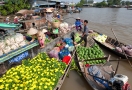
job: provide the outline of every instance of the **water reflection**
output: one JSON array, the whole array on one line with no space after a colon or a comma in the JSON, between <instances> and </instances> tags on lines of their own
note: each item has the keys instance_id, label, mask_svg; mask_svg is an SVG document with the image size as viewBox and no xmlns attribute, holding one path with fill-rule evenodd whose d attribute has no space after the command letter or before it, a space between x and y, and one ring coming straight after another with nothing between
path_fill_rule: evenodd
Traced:
<instances>
[{"instance_id":1,"label":"water reflection","mask_svg":"<svg viewBox=\"0 0 132 90\"><path fill-rule=\"evenodd\" d=\"M128 10L125 8L91 8L83 8L83 11L81 13L69 14L64 18L72 17L74 17L73 18L67 19L65 21L72 24L75 22L75 18L78 17L89 20L89 25L88 23L89 29L92 29L98 31L114 38L114 36L111 30L112 27L119 41L122 41L123 43L130 44L132 45L132 36L131 38L132 32L132 10ZM62 86L61 90L91 90L90 86L87 83L85 79L80 76L74 71L72 72L70 72L70 78L66 78L66 79L63 85ZM119 74L123 74L128 76L129 77L129 81L128 81L131 85L132 87L132 79L130 78L132 74L132 69L128 63L127 61L121 61L120 64L118 71ZM114 54L110 52L106 49L103 48L103 50L108 54L106 55L111 54L111 59L115 59L120 58ZM115 68L116 68L117 62L111 62L114 67Z\"/></svg>"}]
</instances>

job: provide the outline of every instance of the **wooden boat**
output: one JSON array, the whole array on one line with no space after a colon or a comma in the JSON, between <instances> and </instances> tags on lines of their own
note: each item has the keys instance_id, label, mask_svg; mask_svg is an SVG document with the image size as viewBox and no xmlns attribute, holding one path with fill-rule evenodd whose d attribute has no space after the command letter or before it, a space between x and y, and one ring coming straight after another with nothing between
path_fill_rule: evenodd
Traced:
<instances>
[{"instance_id":1,"label":"wooden boat","mask_svg":"<svg viewBox=\"0 0 132 90\"><path fill-rule=\"evenodd\" d=\"M41 18L38 16L32 16L34 17L29 20L23 20L18 22L21 24L22 24L22 29L28 29L32 27L33 27L33 23L34 23L36 27L40 27L44 25L46 23L46 19L45 18Z\"/></svg>"},{"instance_id":2,"label":"wooden boat","mask_svg":"<svg viewBox=\"0 0 132 90\"><path fill-rule=\"evenodd\" d=\"M107 37L105 41L103 42L101 42L95 38L98 36L101 36L105 34L102 34L98 32L94 31L93 33L94 33L97 35L93 37L95 41L99 44L103 46L109 50L113 52L119 56L123 58L131 58L132 56L129 55L123 52L122 53L116 50L116 47L126 46L126 44L116 40L110 37L105 35L105 38L106 37Z\"/></svg>"},{"instance_id":3,"label":"wooden boat","mask_svg":"<svg viewBox=\"0 0 132 90\"><path fill-rule=\"evenodd\" d=\"M10 23L0 23L0 27L1 29L5 29L16 30L22 27L22 24L18 24Z\"/></svg>"},{"instance_id":4,"label":"wooden boat","mask_svg":"<svg viewBox=\"0 0 132 90\"><path fill-rule=\"evenodd\" d=\"M47 44L46 43L45 48L41 49L37 46L40 45L36 41L32 43L29 45L27 45L21 48L19 48L19 50L14 51L8 54L9 55L4 55L0 57L1 60L0 61L1 65L0 63L0 74L2 74L6 73L7 68L14 66L14 64L16 64L15 66L22 63L17 62L19 63L10 63L10 60L16 60L14 59L19 58L21 57L22 59L27 58L32 58L34 57L39 53L47 52L50 48L51 51L53 48L60 39L64 38L68 38L70 37L72 32L76 31L77 30L73 30L71 31L70 31L66 34L57 38L56 38ZM58 81L58 83L54 89L55 90L60 90L61 87L63 83L70 68L71 64L72 57L71 59L64 71L64 73L60 78ZM22 57L22 56L26 56L27 57ZM74 51L73 54L71 55L74 55ZM26 54L23 53L27 52L26 53ZM9 57L10 56L12 57Z\"/></svg>"},{"instance_id":5,"label":"wooden boat","mask_svg":"<svg viewBox=\"0 0 132 90\"><path fill-rule=\"evenodd\" d=\"M112 88L115 87L113 88L118 88L113 86L115 85L111 86L109 86L110 83L108 82L111 82L111 79L116 77L117 76L118 78L118 74L114 76L114 73L115 71L109 61L110 57L109 55L109 57L101 58L92 59L86 60L81 60L77 52L75 52L75 57L76 55L75 60L76 64L83 76L86 80L93 90L116 90ZM88 65L87 61L92 60L99 60L102 59L106 59L107 62L104 64L94 64L89 66L89 63ZM89 46L90 47L92 47L95 42L92 40L91 39L92 43L89 41L88 40ZM97 68L92 70L91 68L91 73L89 69L90 67L92 68L96 67ZM101 73L101 77L96 76L97 74ZM104 84L108 84L106 86L101 83L104 82L106 83ZM97 79L102 80L102 82L98 81ZM94 70L95 71L98 70L95 74ZM123 90L125 90L124 88ZM127 78L126 79L127 81Z\"/></svg>"}]
</instances>

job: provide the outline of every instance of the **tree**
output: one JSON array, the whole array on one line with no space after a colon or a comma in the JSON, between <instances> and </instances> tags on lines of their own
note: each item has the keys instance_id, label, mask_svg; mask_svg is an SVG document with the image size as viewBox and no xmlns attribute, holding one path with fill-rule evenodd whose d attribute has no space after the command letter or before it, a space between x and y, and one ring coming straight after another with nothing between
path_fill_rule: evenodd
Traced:
<instances>
[{"instance_id":1,"label":"tree","mask_svg":"<svg viewBox=\"0 0 132 90\"><path fill-rule=\"evenodd\" d=\"M126 1L126 5L129 6L130 5L130 1Z\"/></svg>"},{"instance_id":2,"label":"tree","mask_svg":"<svg viewBox=\"0 0 132 90\"><path fill-rule=\"evenodd\" d=\"M121 0L107 0L108 6L115 5L120 5L121 4Z\"/></svg>"},{"instance_id":3,"label":"tree","mask_svg":"<svg viewBox=\"0 0 132 90\"><path fill-rule=\"evenodd\" d=\"M22 9L29 9L30 8L30 4L29 4L28 0L6 0L6 4L2 6L0 6L0 10L2 15L6 15L14 13ZM6 10L6 14L5 12Z\"/></svg>"},{"instance_id":4,"label":"tree","mask_svg":"<svg viewBox=\"0 0 132 90\"><path fill-rule=\"evenodd\" d=\"M123 6L127 4L125 3L127 2L123 1L121 3Z\"/></svg>"},{"instance_id":5,"label":"tree","mask_svg":"<svg viewBox=\"0 0 132 90\"><path fill-rule=\"evenodd\" d=\"M105 1L105 0L99 3L96 3L95 6L98 7L107 7L108 6L106 2Z\"/></svg>"},{"instance_id":6,"label":"tree","mask_svg":"<svg viewBox=\"0 0 132 90\"><path fill-rule=\"evenodd\" d=\"M121 4L121 0L113 0L113 5L120 5Z\"/></svg>"},{"instance_id":7,"label":"tree","mask_svg":"<svg viewBox=\"0 0 132 90\"><path fill-rule=\"evenodd\" d=\"M85 2L85 0L80 0L80 2L75 5L78 7L82 7Z\"/></svg>"},{"instance_id":8,"label":"tree","mask_svg":"<svg viewBox=\"0 0 132 90\"><path fill-rule=\"evenodd\" d=\"M113 0L107 0L108 6L109 6L113 5Z\"/></svg>"},{"instance_id":9,"label":"tree","mask_svg":"<svg viewBox=\"0 0 132 90\"><path fill-rule=\"evenodd\" d=\"M91 0L88 0L88 3L93 3L95 1Z\"/></svg>"}]
</instances>

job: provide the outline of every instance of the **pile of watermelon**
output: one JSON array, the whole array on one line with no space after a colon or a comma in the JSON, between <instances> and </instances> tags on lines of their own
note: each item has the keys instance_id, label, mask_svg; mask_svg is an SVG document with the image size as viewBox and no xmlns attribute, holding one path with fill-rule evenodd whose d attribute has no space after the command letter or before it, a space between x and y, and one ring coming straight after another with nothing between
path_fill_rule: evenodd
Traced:
<instances>
[{"instance_id":1,"label":"pile of watermelon","mask_svg":"<svg viewBox=\"0 0 132 90\"><path fill-rule=\"evenodd\" d=\"M104 54L100 47L95 43L92 47L88 47L78 46L76 50L77 50L77 55L80 61L81 60L86 60L98 58L103 58L104 56ZM93 64L91 65L98 64L102 64L106 62L106 60L93 60L91 61L91 60L86 62L89 64Z\"/></svg>"}]
</instances>

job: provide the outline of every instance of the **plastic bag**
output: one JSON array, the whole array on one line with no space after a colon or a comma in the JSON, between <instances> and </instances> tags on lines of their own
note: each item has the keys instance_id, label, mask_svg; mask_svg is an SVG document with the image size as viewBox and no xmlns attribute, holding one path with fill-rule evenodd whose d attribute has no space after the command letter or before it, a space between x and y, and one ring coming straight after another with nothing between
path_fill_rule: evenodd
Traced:
<instances>
[{"instance_id":1,"label":"plastic bag","mask_svg":"<svg viewBox=\"0 0 132 90\"><path fill-rule=\"evenodd\" d=\"M0 56L3 55L3 52L1 48L0 51Z\"/></svg>"},{"instance_id":2,"label":"plastic bag","mask_svg":"<svg viewBox=\"0 0 132 90\"><path fill-rule=\"evenodd\" d=\"M18 33L17 32L15 36L14 39L15 37L15 42L18 43L22 42L24 39L22 34Z\"/></svg>"},{"instance_id":3,"label":"plastic bag","mask_svg":"<svg viewBox=\"0 0 132 90\"><path fill-rule=\"evenodd\" d=\"M129 49L125 51L127 55L128 54L130 56L132 56L132 49Z\"/></svg>"},{"instance_id":4,"label":"plastic bag","mask_svg":"<svg viewBox=\"0 0 132 90\"><path fill-rule=\"evenodd\" d=\"M18 48L20 46L16 43L15 43L9 47L13 50L14 50Z\"/></svg>"},{"instance_id":5,"label":"plastic bag","mask_svg":"<svg viewBox=\"0 0 132 90\"><path fill-rule=\"evenodd\" d=\"M71 52L74 50L74 46L71 46L67 49Z\"/></svg>"},{"instance_id":6,"label":"plastic bag","mask_svg":"<svg viewBox=\"0 0 132 90\"><path fill-rule=\"evenodd\" d=\"M4 53L7 53L11 51L11 48L8 46L7 46L3 49Z\"/></svg>"},{"instance_id":7,"label":"plastic bag","mask_svg":"<svg viewBox=\"0 0 132 90\"><path fill-rule=\"evenodd\" d=\"M20 48L21 47L26 45L26 41L25 40L21 42L19 44Z\"/></svg>"},{"instance_id":8,"label":"plastic bag","mask_svg":"<svg viewBox=\"0 0 132 90\"><path fill-rule=\"evenodd\" d=\"M132 45L128 45L126 46L128 49L132 49Z\"/></svg>"},{"instance_id":9,"label":"plastic bag","mask_svg":"<svg viewBox=\"0 0 132 90\"><path fill-rule=\"evenodd\" d=\"M5 39L5 43L9 46L15 43L14 36L7 36Z\"/></svg>"},{"instance_id":10,"label":"plastic bag","mask_svg":"<svg viewBox=\"0 0 132 90\"><path fill-rule=\"evenodd\" d=\"M121 53L122 51L123 50L119 47L116 47L115 50Z\"/></svg>"},{"instance_id":11,"label":"plastic bag","mask_svg":"<svg viewBox=\"0 0 132 90\"><path fill-rule=\"evenodd\" d=\"M0 41L0 47L2 50L5 46L5 43L2 41Z\"/></svg>"},{"instance_id":12,"label":"plastic bag","mask_svg":"<svg viewBox=\"0 0 132 90\"><path fill-rule=\"evenodd\" d=\"M5 42L9 47L12 43L10 42L10 38L8 37L6 37Z\"/></svg>"},{"instance_id":13,"label":"plastic bag","mask_svg":"<svg viewBox=\"0 0 132 90\"><path fill-rule=\"evenodd\" d=\"M121 47L123 51L129 50L128 49L128 48L124 46Z\"/></svg>"},{"instance_id":14,"label":"plastic bag","mask_svg":"<svg viewBox=\"0 0 132 90\"><path fill-rule=\"evenodd\" d=\"M59 53L58 50L54 49L52 50L48 53L49 57L54 58L55 58L59 59L58 54Z\"/></svg>"},{"instance_id":15,"label":"plastic bag","mask_svg":"<svg viewBox=\"0 0 132 90\"><path fill-rule=\"evenodd\" d=\"M10 39L11 44L14 44L15 42L15 40L13 36L11 36Z\"/></svg>"},{"instance_id":16,"label":"plastic bag","mask_svg":"<svg viewBox=\"0 0 132 90\"><path fill-rule=\"evenodd\" d=\"M63 41L70 46L73 46L73 42L71 38L65 38Z\"/></svg>"},{"instance_id":17,"label":"plastic bag","mask_svg":"<svg viewBox=\"0 0 132 90\"><path fill-rule=\"evenodd\" d=\"M64 56L68 56L70 53L68 49L66 48L62 49L59 53L59 58L62 60Z\"/></svg>"}]
</instances>

